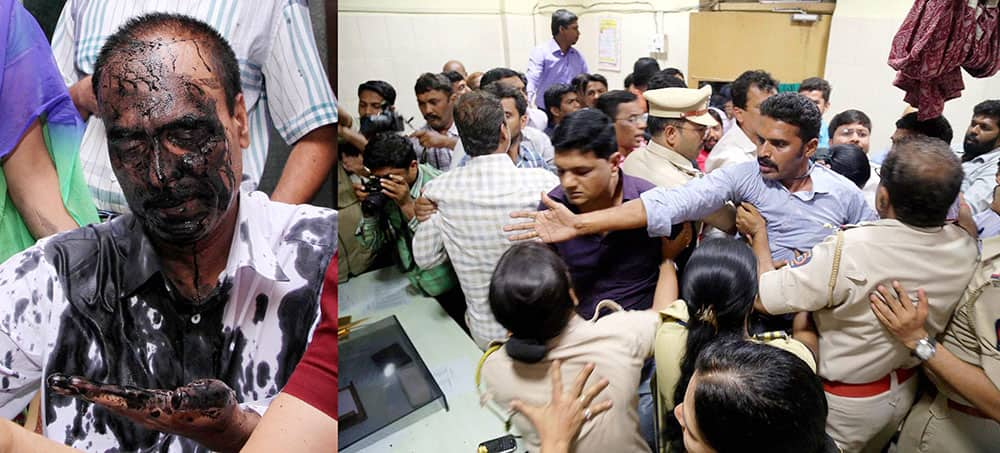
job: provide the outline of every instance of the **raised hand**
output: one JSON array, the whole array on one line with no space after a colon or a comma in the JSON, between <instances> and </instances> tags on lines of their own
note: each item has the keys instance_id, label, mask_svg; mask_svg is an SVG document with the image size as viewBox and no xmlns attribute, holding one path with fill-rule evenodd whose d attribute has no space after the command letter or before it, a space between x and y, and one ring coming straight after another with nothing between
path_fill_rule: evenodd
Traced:
<instances>
[{"instance_id":1,"label":"raised hand","mask_svg":"<svg viewBox=\"0 0 1000 453\"><path fill-rule=\"evenodd\" d=\"M526 231L509 237L510 241L530 240L537 238L548 243L567 241L577 236L577 215L573 214L566 206L553 200L546 194L541 193L542 201L548 209L541 211L522 211L511 213L511 218L523 218L532 219L532 221L513 224L504 226L504 231Z\"/></svg>"},{"instance_id":2,"label":"raised hand","mask_svg":"<svg viewBox=\"0 0 1000 453\"><path fill-rule=\"evenodd\" d=\"M594 370L594 364L587 364L577 376L569 392L563 393L560 361L556 360L551 364L550 372L552 391L551 400L544 406L540 407L528 405L519 400L513 400L510 405L512 410L526 416L537 431L541 440L543 453L551 453L567 451L584 423L599 414L606 411L612 407L612 400L607 400L591 406L595 397L609 385L606 377L596 384L584 390L585 383Z\"/></svg>"},{"instance_id":3,"label":"raised hand","mask_svg":"<svg viewBox=\"0 0 1000 453\"><path fill-rule=\"evenodd\" d=\"M876 317L895 338L911 349L915 349L917 341L928 336L924 327L928 312L928 302L924 289L918 289L918 302L915 307L905 290L897 281L893 281L893 292L879 284L877 291L870 295L870 306Z\"/></svg>"}]
</instances>

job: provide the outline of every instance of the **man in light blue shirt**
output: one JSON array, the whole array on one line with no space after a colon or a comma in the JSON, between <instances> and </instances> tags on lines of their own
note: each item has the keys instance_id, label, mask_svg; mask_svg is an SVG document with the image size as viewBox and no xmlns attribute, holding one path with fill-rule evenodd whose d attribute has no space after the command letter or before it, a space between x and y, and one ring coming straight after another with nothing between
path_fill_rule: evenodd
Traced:
<instances>
[{"instance_id":1,"label":"man in light blue shirt","mask_svg":"<svg viewBox=\"0 0 1000 453\"><path fill-rule=\"evenodd\" d=\"M990 210L990 204L994 196L995 178L997 167L1000 162L1000 100L986 100L975 106L972 119L968 128L963 142L962 167L965 174L962 185L962 193L975 214Z\"/></svg>"},{"instance_id":2,"label":"man in light blue shirt","mask_svg":"<svg viewBox=\"0 0 1000 453\"><path fill-rule=\"evenodd\" d=\"M558 83L569 84L576 75L588 72L588 67L581 54L572 46L578 41L580 33L576 15L566 9L559 9L553 13L551 23L552 39L535 47L530 54L527 72L527 91L529 100L533 99L535 104L540 108L545 110L543 95L548 87Z\"/></svg>"},{"instance_id":3,"label":"man in light blue shirt","mask_svg":"<svg viewBox=\"0 0 1000 453\"><path fill-rule=\"evenodd\" d=\"M767 222L766 226L773 260L802 261L810 249L842 225L877 219L877 214L865 203L862 192L848 180L824 167L811 165L809 157L816 152L821 118L818 108L808 99L796 93L783 93L767 99L760 107L762 116L757 136L757 162L748 162L723 168L674 189L657 188L643 193L640 200L634 200L615 208L577 215L546 197L542 198L550 209L546 211L514 213L515 217L531 218L535 221L505 227L507 231L524 230L528 232L512 236L512 240L540 238L547 242L561 242L581 235L646 226L650 236L670 236L672 224L699 219L719 209L727 200L737 204L745 202L755 205Z\"/></svg>"}]
</instances>

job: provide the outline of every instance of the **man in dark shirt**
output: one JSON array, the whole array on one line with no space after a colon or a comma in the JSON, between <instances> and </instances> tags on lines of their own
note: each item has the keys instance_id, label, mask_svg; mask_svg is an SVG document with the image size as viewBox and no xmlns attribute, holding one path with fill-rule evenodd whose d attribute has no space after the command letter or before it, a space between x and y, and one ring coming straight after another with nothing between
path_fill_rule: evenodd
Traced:
<instances>
[{"instance_id":1,"label":"man in dark shirt","mask_svg":"<svg viewBox=\"0 0 1000 453\"><path fill-rule=\"evenodd\" d=\"M646 309L651 307L655 292L660 289L660 266L674 266L673 262L665 259L674 256L677 251L669 248L679 245L664 238L651 238L644 229L640 228L599 235L587 235L553 245L569 266L576 293L580 301L577 312L586 319L592 317L599 302L605 299L613 300L626 309ZM568 116L554 133L555 161L561 184L549 193L549 197L577 213L584 213L620 205L628 200L637 199L642 192L652 189L654 185L645 180L624 174L618 164L620 155L617 151L614 126L606 115L596 110L582 110Z\"/></svg>"}]
</instances>

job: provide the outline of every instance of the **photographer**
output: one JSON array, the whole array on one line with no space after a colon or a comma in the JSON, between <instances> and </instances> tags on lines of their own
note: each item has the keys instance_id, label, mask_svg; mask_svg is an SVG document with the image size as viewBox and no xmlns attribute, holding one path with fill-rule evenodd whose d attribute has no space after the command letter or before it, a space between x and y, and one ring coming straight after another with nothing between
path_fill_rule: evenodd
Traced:
<instances>
[{"instance_id":1,"label":"photographer","mask_svg":"<svg viewBox=\"0 0 1000 453\"><path fill-rule=\"evenodd\" d=\"M370 176L364 179L363 183L354 185L355 193L362 205L363 218L356 234L360 244L364 247L376 250L393 241L396 247L395 260L401 272L406 274L412 286L425 296L435 297L452 318L464 329L465 299L458 284L457 277L449 262L425 269L419 269L413 259L412 238L418 224L414 209L414 202L427 182L440 175L441 171L429 165L418 163L415 150L408 138L391 133L380 133L372 137L364 151L364 165L370 172Z\"/></svg>"},{"instance_id":2,"label":"photographer","mask_svg":"<svg viewBox=\"0 0 1000 453\"><path fill-rule=\"evenodd\" d=\"M395 112L396 91L389 83L378 80L371 80L358 85L358 120L351 118L347 112L340 110L341 121L338 127L340 142L339 153L337 207L339 213L338 248L341 252L341 262L338 271L338 281L343 282L368 270L376 259L379 249L372 249L360 244L354 233L362 219L361 204L353 189L353 183L360 183L368 174L363 164L362 152L368 144L369 139L379 132L400 132L403 128L402 118Z\"/></svg>"},{"instance_id":3,"label":"photographer","mask_svg":"<svg viewBox=\"0 0 1000 453\"><path fill-rule=\"evenodd\" d=\"M358 112L359 118L357 130L352 128L354 121L348 118L346 122L342 120L338 128L338 135L341 140L360 150L365 148L369 139L378 132L401 132L403 128L402 117L395 112L396 91L389 83L379 80L370 80L358 86Z\"/></svg>"}]
</instances>

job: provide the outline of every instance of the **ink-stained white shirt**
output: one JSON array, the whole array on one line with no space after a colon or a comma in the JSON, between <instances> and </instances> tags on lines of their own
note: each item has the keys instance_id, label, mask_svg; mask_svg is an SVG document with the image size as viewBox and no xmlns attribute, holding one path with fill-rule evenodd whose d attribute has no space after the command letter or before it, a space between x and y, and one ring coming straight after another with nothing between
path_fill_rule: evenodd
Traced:
<instances>
[{"instance_id":1,"label":"ink-stained white shirt","mask_svg":"<svg viewBox=\"0 0 1000 453\"><path fill-rule=\"evenodd\" d=\"M705 162L705 172L710 173L719 168L740 163L752 161L756 161L756 150L757 146L737 124L728 131L718 142L710 153Z\"/></svg>"},{"instance_id":2,"label":"ink-stained white shirt","mask_svg":"<svg viewBox=\"0 0 1000 453\"><path fill-rule=\"evenodd\" d=\"M204 21L220 32L233 49L239 63L242 88L250 124L251 144L243 153L243 188L248 191L256 189L265 166L269 142L269 125L273 124L286 143L293 144L314 129L337 122L336 102L318 54L309 17L308 2L304 0L69 0L64 7L52 39L53 52L66 84L70 85L93 73L96 59L105 41L131 18L154 12L178 13ZM87 123L80 154L83 172L99 209L128 213L128 206L110 164L104 123L99 117L91 116Z\"/></svg>"},{"instance_id":3,"label":"ink-stained white shirt","mask_svg":"<svg viewBox=\"0 0 1000 453\"><path fill-rule=\"evenodd\" d=\"M492 340L505 339L507 331L495 319L488 303L488 290L493 271L501 255L513 244L502 229L504 225L517 222L509 216L513 211L533 211L537 209L541 193L550 191L559 184L559 179L549 171L537 168L517 168L506 153L475 157L465 166L447 172L427 183L423 195L437 204L438 211L419 225L413 240L414 257L418 266L426 269L450 260L457 274L467 301L466 321L473 337L479 347L485 349Z\"/></svg>"},{"instance_id":4,"label":"ink-stained white shirt","mask_svg":"<svg viewBox=\"0 0 1000 453\"><path fill-rule=\"evenodd\" d=\"M996 178L1000 161L1000 147L962 163L964 174L961 190L966 201L970 206L974 214L982 212L990 209L990 204L993 199L994 189L997 185Z\"/></svg>"},{"instance_id":5,"label":"ink-stained white shirt","mask_svg":"<svg viewBox=\"0 0 1000 453\"><path fill-rule=\"evenodd\" d=\"M147 388L172 389L200 378L219 378L235 391L239 403L265 402L279 392L295 367L318 320L323 276L336 248L336 212L328 209L271 202L264 193L240 194L239 213L225 269L220 275L217 291L197 304L180 299L160 271L158 259L140 225L130 213L110 221L46 238L0 266L0 317L0 416L11 418L21 411L37 391L42 390L46 437L88 451L178 451L205 450L189 439L145 430L92 404L74 400L48 391L43 383L53 373L83 376L98 382Z\"/></svg>"}]
</instances>

